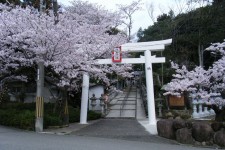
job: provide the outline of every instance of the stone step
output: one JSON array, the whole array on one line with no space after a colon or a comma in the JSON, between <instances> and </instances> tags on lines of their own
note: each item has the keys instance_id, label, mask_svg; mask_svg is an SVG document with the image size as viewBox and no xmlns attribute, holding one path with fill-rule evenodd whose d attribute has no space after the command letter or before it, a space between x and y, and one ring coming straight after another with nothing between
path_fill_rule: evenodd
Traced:
<instances>
[{"instance_id":1,"label":"stone step","mask_svg":"<svg viewBox=\"0 0 225 150\"><path fill-rule=\"evenodd\" d=\"M137 109L135 107L137 106L135 105L125 105L124 104L123 109ZM121 109L122 105L115 105L110 107L111 110L116 109Z\"/></svg>"},{"instance_id":2,"label":"stone step","mask_svg":"<svg viewBox=\"0 0 225 150\"><path fill-rule=\"evenodd\" d=\"M110 105L108 116L107 114L106 118L135 118L135 114L138 119L139 116L139 118L143 116L144 109L142 109L140 94L136 92L140 91L135 87L132 87L131 91L130 91L128 96L126 100L125 101L125 97L127 93L127 91L125 91L119 96L115 99L110 102L111 107ZM123 104L123 110L120 109ZM136 109L137 107L137 111Z\"/></svg>"},{"instance_id":3,"label":"stone step","mask_svg":"<svg viewBox=\"0 0 225 150\"><path fill-rule=\"evenodd\" d=\"M125 101L127 102L136 102L136 99L129 99L127 100ZM118 102L125 102L122 100L118 100Z\"/></svg>"},{"instance_id":4,"label":"stone step","mask_svg":"<svg viewBox=\"0 0 225 150\"><path fill-rule=\"evenodd\" d=\"M127 108L123 108L123 110L136 110L136 108L134 107L125 107ZM113 108L108 108L108 110L121 110L121 108L120 107L117 107ZM132 106L134 106L133 104Z\"/></svg>"},{"instance_id":5,"label":"stone step","mask_svg":"<svg viewBox=\"0 0 225 150\"><path fill-rule=\"evenodd\" d=\"M122 110L121 117L126 118L135 118L135 111L123 111Z\"/></svg>"},{"instance_id":6,"label":"stone step","mask_svg":"<svg viewBox=\"0 0 225 150\"><path fill-rule=\"evenodd\" d=\"M119 110L114 110L110 111L106 117L107 118L135 118L135 110L131 110L123 111L122 112Z\"/></svg>"},{"instance_id":7,"label":"stone step","mask_svg":"<svg viewBox=\"0 0 225 150\"><path fill-rule=\"evenodd\" d=\"M118 101L136 101L136 99L134 98L129 98L126 100L122 99L118 99Z\"/></svg>"},{"instance_id":8,"label":"stone step","mask_svg":"<svg viewBox=\"0 0 225 150\"><path fill-rule=\"evenodd\" d=\"M133 101L129 101L129 104L127 101L126 105L137 105L134 103L130 103ZM117 105L122 105L122 103L115 103L117 104L112 104L112 106Z\"/></svg>"}]
</instances>

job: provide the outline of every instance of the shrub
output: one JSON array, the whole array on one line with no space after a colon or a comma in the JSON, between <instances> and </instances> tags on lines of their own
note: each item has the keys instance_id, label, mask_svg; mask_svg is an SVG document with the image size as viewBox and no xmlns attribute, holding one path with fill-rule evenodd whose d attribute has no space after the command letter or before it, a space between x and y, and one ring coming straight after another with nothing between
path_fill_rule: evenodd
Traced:
<instances>
[{"instance_id":1,"label":"shrub","mask_svg":"<svg viewBox=\"0 0 225 150\"><path fill-rule=\"evenodd\" d=\"M70 106L69 107L69 121L70 123L79 122L80 120L80 110L78 108L74 108ZM101 113L98 113L94 111L88 111L87 118L89 120L95 120L101 118Z\"/></svg>"},{"instance_id":2,"label":"shrub","mask_svg":"<svg viewBox=\"0 0 225 150\"><path fill-rule=\"evenodd\" d=\"M46 114L44 116L44 128L46 128L50 126L61 126L62 124L62 120L57 116L55 116L51 114L52 115Z\"/></svg>"},{"instance_id":3,"label":"shrub","mask_svg":"<svg viewBox=\"0 0 225 150\"><path fill-rule=\"evenodd\" d=\"M69 111L69 121L70 123L79 122L80 120L80 110L78 108L74 108L71 106L68 107Z\"/></svg>"},{"instance_id":4,"label":"shrub","mask_svg":"<svg viewBox=\"0 0 225 150\"><path fill-rule=\"evenodd\" d=\"M29 110L34 111L36 107L36 104L34 103L27 103L15 102L11 102L9 103L5 103L5 104L0 106L0 109L5 109L3 110L8 109L24 110Z\"/></svg>"},{"instance_id":5,"label":"shrub","mask_svg":"<svg viewBox=\"0 0 225 150\"><path fill-rule=\"evenodd\" d=\"M33 130L34 130L35 119L35 115L34 111L25 110L21 112L24 112L19 115L20 123L19 127L24 129Z\"/></svg>"},{"instance_id":6,"label":"shrub","mask_svg":"<svg viewBox=\"0 0 225 150\"><path fill-rule=\"evenodd\" d=\"M18 103L12 102L14 103L8 103L1 106L0 107L0 124L8 126L11 126L23 129L32 130L34 130L35 126L35 103ZM54 113L53 110L54 108L54 104L50 103L46 103L44 107L44 128L46 128L50 126L60 126L64 123L63 122L58 113L59 112ZM69 106L69 121L70 123L79 122L80 120L80 111L78 108L74 108L71 106ZM93 111L88 111L88 117L87 115L88 120L93 120L101 118L101 114Z\"/></svg>"},{"instance_id":7,"label":"shrub","mask_svg":"<svg viewBox=\"0 0 225 150\"><path fill-rule=\"evenodd\" d=\"M34 111L26 110L21 111L21 110L12 109L8 109L6 110L0 110L0 124L8 126L11 126L23 129L32 130L34 130L34 124L35 118Z\"/></svg>"},{"instance_id":8,"label":"shrub","mask_svg":"<svg viewBox=\"0 0 225 150\"><path fill-rule=\"evenodd\" d=\"M88 111L88 120L95 120L101 118L101 113L99 113L92 111Z\"/></svg>"}]
</instances>

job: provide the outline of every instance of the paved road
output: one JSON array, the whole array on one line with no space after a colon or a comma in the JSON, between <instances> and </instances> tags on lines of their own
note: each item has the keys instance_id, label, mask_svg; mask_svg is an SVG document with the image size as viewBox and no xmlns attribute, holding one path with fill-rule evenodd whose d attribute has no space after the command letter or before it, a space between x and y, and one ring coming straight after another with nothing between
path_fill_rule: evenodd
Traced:
<instances>
[{"instance_id":1,"label":"paved road","mask_svg":"<svg viewBox=\"0 0 225 150\"><path fill-rule=\"evenodd\" d=\"M78 131L72 132L72 134L81 136L96 137L101 137L105 138L118 139L132 141L149 142L158 143L177 144L179 144L178 143L172 140L167 139L159 137L160 136L151 135L146 131L144 127L139 124L137 120L133 119L102 119L97 122Z\"/></svg>"},{"instance_id":2,"label":"paved road","mask_svg":"<svg viewBox=\"0 0 225 150\"><path fill-rule=\"evenodd\" d=\"M188 146L172 144L145 142L135 141L131 141L116 139L103 138L95 137L84 136L68 135L43 134L32 132L13 129L7 128L0 125L0 150L151 150L165 150L163 149L172 150L207 150L204 148L199 148Z\"/></svg>"}]
</instances>

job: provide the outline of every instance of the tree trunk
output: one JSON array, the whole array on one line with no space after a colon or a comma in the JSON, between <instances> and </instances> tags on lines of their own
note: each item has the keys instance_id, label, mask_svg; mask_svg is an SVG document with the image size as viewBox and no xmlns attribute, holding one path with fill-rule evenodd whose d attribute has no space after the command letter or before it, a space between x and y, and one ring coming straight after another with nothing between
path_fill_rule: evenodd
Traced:
<instances>
[{"instance_id":1,"label":"tree trunk","mask_svg":"<svg viewBox=\"0 0 225 150\"><path fill-rule=\"evenodd\" d=\"M62 100L63 98L62 103L63 103L62 105L61 116L60 114L62 121L63 125L69 125L69 114L68 109L67 94L67 90L63 90L63 95Z\"/></svg>"}]
</instances>

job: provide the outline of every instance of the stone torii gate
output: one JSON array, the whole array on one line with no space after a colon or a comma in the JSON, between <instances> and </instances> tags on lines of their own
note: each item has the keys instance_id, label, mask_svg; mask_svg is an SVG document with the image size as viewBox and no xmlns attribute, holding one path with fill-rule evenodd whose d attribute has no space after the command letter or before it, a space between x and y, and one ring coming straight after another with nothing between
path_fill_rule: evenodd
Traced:
<instances>
[{"instance_id":1,"label":"stone torii gate","mask_svg":"<svg viewBox=\"0 0 225 150\"><path fill-rule=\"evenodd\" d=\"M148 123L147 127L151 134L157 134L155 108L154 91L153 80L152 63L164 63L165 61L165 57L160 57L152 56L151 53L153 51L162 51L166 48L164 47L172 43L172 39L168 39L166 40L148 42L130 43L128 43L121 45L121 50L124 52L144 52L144 56L142 56L139 58L122 58L121 62L117 62L116 64L145 64L146 80L147 93L148 111ZM81 105L80 124L86 124L87 122L88 97L89 83L89 75L86 73L84 73L83 78ZM112 59L99 59L98 62L100 64L113 64Z\"/></svg>"}]
</instances>

